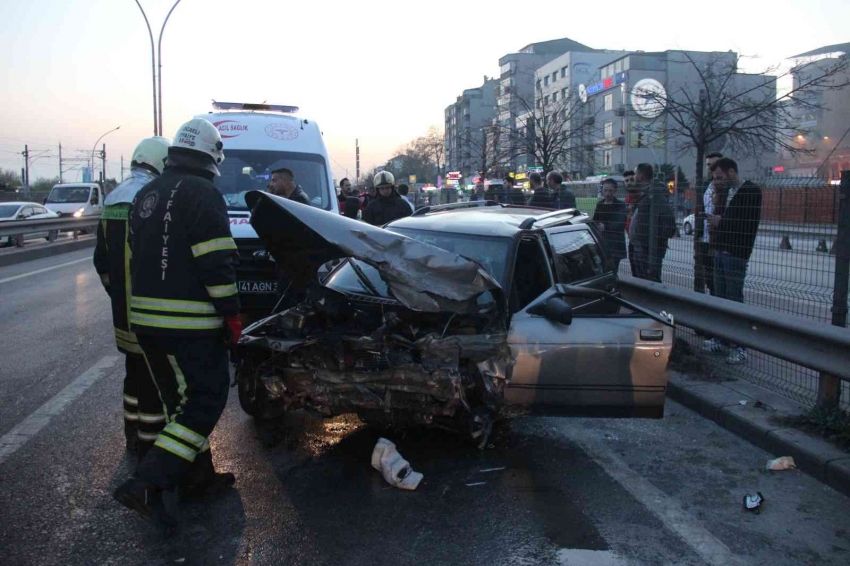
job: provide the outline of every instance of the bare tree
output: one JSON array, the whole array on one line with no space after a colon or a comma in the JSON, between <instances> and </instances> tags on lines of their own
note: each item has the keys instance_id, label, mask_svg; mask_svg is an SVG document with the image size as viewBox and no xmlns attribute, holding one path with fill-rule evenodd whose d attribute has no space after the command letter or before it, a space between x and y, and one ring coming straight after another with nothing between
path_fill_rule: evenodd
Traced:
<instances>
[{"instance_id":1,"label":"bare tree","mask_svg":"<svg viewBox=\"0 0 850 566\"><path fill-rule=\"evenodd\" d=\"M692 80L682 81L669 91L650 84L645 87L635 84L632 91L633 106L641 106L645 114L656 115L655 121L666 121L665 135L683 140L678 149L680 153L696 151L696 182L699 187L703 178L704 157L711 149L721 149L732 155L756 156L781 150L794 154L806 154L812 151L796 142L797 136L806 134L797 117L801 110L809 111L823 108L818 92L844 88L850 85L849 62L846 55L825 64L817 61L808 62L783 72L774 66L759 74L744 74L739 72L741 57L735 54L714 54L710 57L696 59L686 52L673 51L677 60L673 60ZM777 94L777 85L782 83L793 78L793 87Z\"/></svg>"},{"instance_id":2,"label":"bare tree","mask_svg":"<svg viewBox=\"0 0 850 566\"><path fill-rule=\"evenodd\" d=\"M553 93L554 97L562 96L555 101L544 95L538 85L535 100L529 100L514 93L518 104L510 110L512 124L500 126L503 137L509 139L511 150L511 158L528 156L547 173L567 163L584 162L585 147L593 143L595 115L594 104L584 104L571 88L564 97L562 93Z\"/></svg>"},{"instance_id":3,"label":"bare tree","mask_svg":"<svg viewBox=\"0 0 850 566\"><path fill-rule=\"evenodd\" d=\"M464 133L462 142L468 151L469 158L475 170L480 176L485 177L498 170L502 162L512 156L507 144L503 143L499 126L490 124L473 130L468 130Z\"/></svg>"},{"instance_id":4,"label":"bare tree","mask_svg":"<svg viewBox=\"0 0 850 566\"><path fill-rule=\"evenodd\" d=\"M436 126L431 126L425 136L416 139L413 143L420 146L423 152L427 154L436 166L438 175L442 173L442 169L444 162L445 147L444 144L444 132Z\"/></svg>"}]
</instances>

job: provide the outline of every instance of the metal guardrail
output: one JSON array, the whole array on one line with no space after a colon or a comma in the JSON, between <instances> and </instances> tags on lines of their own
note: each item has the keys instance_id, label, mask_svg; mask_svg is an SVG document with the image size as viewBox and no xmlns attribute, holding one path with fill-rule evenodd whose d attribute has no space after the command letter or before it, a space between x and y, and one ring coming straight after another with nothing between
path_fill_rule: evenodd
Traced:
<instances>
[{"instance_id":1,"label":"metal guardrail","mask_svg":"<svg viewBox=\"0 0 850 566\"><path fill-rule=\"evenodd\" d=\"M0 222L0 237L23 235L36 232L54 231L76 231L94 227L100 222L100 217L69 218L67 217L20 221L6 221Z\"/></svg>"},{"instance_id":2,"label":"metal guardrail","mask_svg":"<svg viewBox=\"0 0 850 566\"><path fill-rule=\"evenodd\" d=\"M716 336L740 345L749 347L795 364L850 381L850 330L844 328L808 321L801 318L750 305L730 301L627 276L620 276L620 287L623 297L640 305L659 312L664 311L674 316L674 322L702 332L709 336Z\"/></svg>"}]
</instances>

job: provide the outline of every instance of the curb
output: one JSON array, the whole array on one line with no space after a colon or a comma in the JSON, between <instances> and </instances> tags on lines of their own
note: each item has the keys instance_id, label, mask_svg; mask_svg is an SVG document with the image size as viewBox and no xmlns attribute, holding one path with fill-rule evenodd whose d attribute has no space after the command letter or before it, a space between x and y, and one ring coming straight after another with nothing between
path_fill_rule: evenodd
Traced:
<instances>
[{"instance_id":1,"label":"curb","mask_svg":"<svg viewBox=\"0 0 850 566\"><path fill-rule=\"evenodd\" d=\"M843 452L826 441L798 430L771 423L770 416L790 416L801 413L805 407L768 390L748 382L703 382L691 379L686 375L670 370L667 391L669 397L759 447L778 456L792 456L798 468L845 495L850 495L850 453ZM763 409L753 406L758 401L763 404ZM741 401L748 402L742 406Z\"/></svg>"},{"instance_id":2,"label":"curb","mask_svg":"<svg viewBox=\"0 0 850 566\"><path fill-rule=\"evenodd\" d=\"M85 237L77 240L44 245L30 249L25 248L0 255L0 267L4 267L38 259L45 258L96 246L96 237Z\"/></svg>"}]
</instances>

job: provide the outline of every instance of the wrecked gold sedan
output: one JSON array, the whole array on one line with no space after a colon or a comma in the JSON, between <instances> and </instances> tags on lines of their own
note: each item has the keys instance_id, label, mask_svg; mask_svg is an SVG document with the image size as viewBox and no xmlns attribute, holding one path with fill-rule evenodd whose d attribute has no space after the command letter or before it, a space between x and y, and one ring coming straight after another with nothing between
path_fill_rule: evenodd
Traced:
<instances>
[{"instance_id":1,"label":"wrecked gold sedan","mask_svg":"<svg viewBox=\"0 0 850 566\"><path fill-rule=\"evenodd\" d=\"M384 425L428 425L459 431L483 447L497 418L527 413L662 418L667 381L666 368L674 334L668 320L620 298L616 278L589 218L576 210L555 211L485 202L420 208L413 215L380 228L256 191L248 195L252 224L273 258L295 281L300 273L310 288L304 301L247 327L239 344L237 378L241 405L248 414L265 419L301 407L329 416L353 412L366 422ZM338 263L319 283L316 274L321 266L333 261Z\"/></svg>"}]
</instances>

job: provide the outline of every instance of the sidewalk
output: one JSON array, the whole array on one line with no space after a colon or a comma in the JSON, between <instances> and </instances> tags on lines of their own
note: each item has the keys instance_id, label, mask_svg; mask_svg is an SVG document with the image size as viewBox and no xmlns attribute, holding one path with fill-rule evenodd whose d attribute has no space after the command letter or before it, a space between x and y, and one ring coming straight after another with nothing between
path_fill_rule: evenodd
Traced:
<instances>
[{"instance_id":1,"label":"sidewalk","mask_svg":"<svg viewBox=\"0 0 850 566\"><path fill-rule=\"evenodd\" d=\"M669 370L668 393L670 398L692 409L752 443L778 456L792 456L798 468L842 493L850 495L850 453L842 451L825 440L810 435L801 431L774 423L772 417L794 416L806 412L806 407L752 383L744 381L725 381L721 382L705 381L686 374Z\"/></svg>"}]
</instances>

